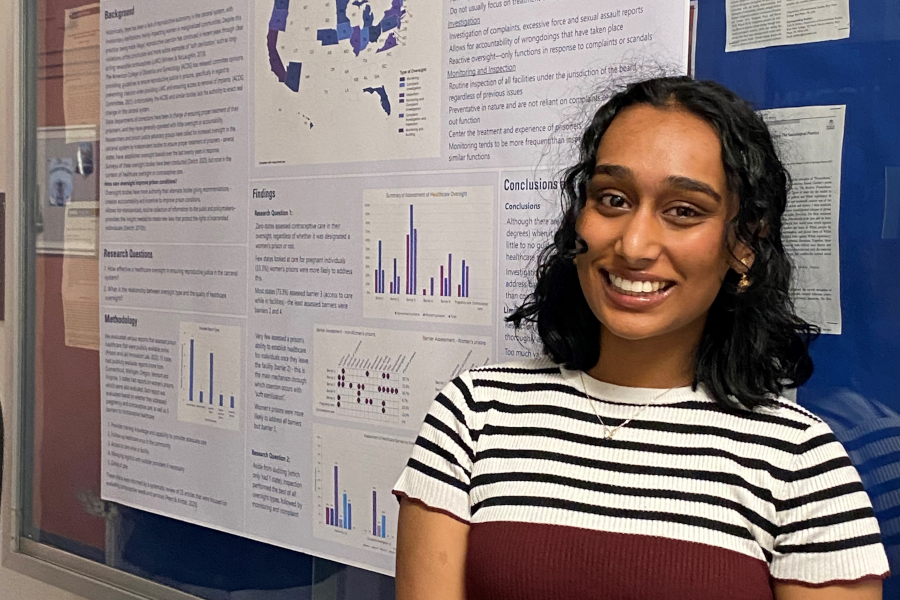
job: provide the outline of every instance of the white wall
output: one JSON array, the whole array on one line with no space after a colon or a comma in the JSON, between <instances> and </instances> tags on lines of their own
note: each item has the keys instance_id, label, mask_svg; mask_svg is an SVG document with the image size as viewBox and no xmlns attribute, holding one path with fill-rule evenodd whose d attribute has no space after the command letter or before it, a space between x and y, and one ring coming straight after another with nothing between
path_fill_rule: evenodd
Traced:
<instances>
[{"instance_id":1,"label":"white wall","mask_svg":"<svg viewBox=\"0 0 900 600\"><path fill-rule=\"evenodd\" d=\"M83 600L83 597L72 594L4 568L0 568L0 600Z\"/></svg>"},{"instance_id":2,"label":"white wall","mask_svg":"<svg viewBox=\"0 0 900 600\"><path fill-rule=\"evenodd\" d=\"M0 192L7 193L6 239L6 320L0 323L0 405L6 420L5 427L7 431L4 455L2 511L6 513L10 507L11 443L10 432L16 425L12 422L16 397L16 368L18 347L16 334L19 311L17 281L18 204L15 187L19 165L16 140L18 119L16 112L19 87L17 82L19 33L19 0L0 0ZM4 567L0 567L0 600L80 600L82 597L58 589ZM4 520L0 524L0 540L6 546L10 539L2 529Z\"/></svg>"}]
</instances>

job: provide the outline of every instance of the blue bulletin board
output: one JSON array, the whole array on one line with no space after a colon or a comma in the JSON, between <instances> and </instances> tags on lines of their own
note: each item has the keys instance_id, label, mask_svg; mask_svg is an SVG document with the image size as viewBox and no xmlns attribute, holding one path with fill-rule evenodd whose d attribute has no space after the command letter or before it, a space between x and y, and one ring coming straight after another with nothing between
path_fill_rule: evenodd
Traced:
<instances>
[{"instance_id":1,"label":"blue bulletin board","mask_svg":"<svg viewBox=\"0 0 900 600\"><path fill-rule=\"evenodd\" d=\"M759 109L829 105L847 105L841 179L840 240L842 335L822 335L813 346L815 375L798 393L798 402L827 421L848 450L872 500L895 577L886 581L884 598L900 598L900 346L900 0L850 0L851 26L849 39L726 53L726 17L724 0L700 0L698 10L696 77L721 82L752 102Z\"/></svg>"}]
</instances>

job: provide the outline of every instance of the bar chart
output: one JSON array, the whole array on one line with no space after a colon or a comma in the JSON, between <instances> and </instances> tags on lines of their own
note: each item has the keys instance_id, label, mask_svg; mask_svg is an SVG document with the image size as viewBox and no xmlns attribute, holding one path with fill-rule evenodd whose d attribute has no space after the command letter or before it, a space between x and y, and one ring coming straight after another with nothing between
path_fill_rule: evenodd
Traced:
<instances>
[{"instance_id":1,"label":"bar chart","mask_svg":"<svg viewBox=\"0 0 900 600\"><path fill-rule=\"evenodd\" d=\"M383 241L378 239L378 262L372 280L376 294L388 293L396 295L418 296L418 230L415 225L414 214L414 204L409 204L409 230L405 239L406 257L403 266L405 273L401 275L398 271L397 258L393 258L393 270L390 284L386 289L385 280ZM454 295L453 255L448 253L446 263L439 266L437 296L448 297L468 298L470 293L470 267L466 265L466 260L461 258L458 270L460 282L456 284L456 290ZM429 278L427 286L421 288L421 296L435 296L435 276ZM406 283L401 291L401 281Z\"/></svg>"},{"instance_id":2,"label":"bar chart","mask_svg":"<svg viewBox=\"0 0 900 600\"><path fill-rule=\"evenodd\" d=\"M489 187L369 190L364 193L364 312L366 317L482 325L489 325L491 321L493 263L494 259L493 208L493 189Z\"/></svg>"},{"instance_id":3,"label":"bar chart","mask_svg":"<svg viewBox=\"0 0 900 600\"><path fill-rule=\"evenodd\" d=\"M486 337L424 332L329 326L319 325L314 330L314 408L316 416L337 418L358 423L380 424L417 431L433 398L444 385L463 371L490 363L493 359L491 338Z\"/></svg>"},{"instance_id":4,"label":"bar chart","mask_svg":"<svg viewBox=\"0 0 900 600\"><path fill-rule=\"evenodd\" d=\"M313 463L316 508L313 526L314 535L318 538L388 554L395 553L398 504L390 492L404 466L412 449L412 440L344 428L338 428L317 424L314 427L314 450Z\"/></svg>"},{"instance_id":5,"label":"bar chart","mask_svg":"<svg viewBox=\"0 0 900 600\"><path fill-rule=\"evenodd\" d=\"M241 400L241 331L239 327L185 322L180 323L179 350L180 372L178 418L182 421L209 425L231 430L239 430L239 404Z\"/></svg>"},{"instance_id":6,"label":"bar chart","mask_svg":"<svg viewBox=\"0 0 900 600\"><path fill-rule=\"evenodd\" d=\"M384 510L379 511L377 493L377 489L372 489L372 527L371 534L376 537L383 539L387 537L387 517Z\"/></svg>"},{"instance_id":7,"label":"bar chart","mask_svg":"<svg viewBox=\"0 0 900 600\"><path fill-rule=\"evenodd\" d=\"M336 463L333 468L334 478L333 484L334 498L332 505L326 505L324 517L327 525L348 530L352 530L352 503L349 502L347 493L340 491L339 467ZM339 494L342 498L342 505L339 501Z\"/></svg>"}]
</instances>

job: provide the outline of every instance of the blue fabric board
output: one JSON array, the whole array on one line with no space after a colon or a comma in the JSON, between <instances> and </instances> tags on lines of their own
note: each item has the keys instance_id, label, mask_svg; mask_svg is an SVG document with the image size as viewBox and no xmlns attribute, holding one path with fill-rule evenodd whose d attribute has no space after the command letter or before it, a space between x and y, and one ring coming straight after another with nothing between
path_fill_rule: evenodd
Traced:
<instances>
[{"instance_id":1,"label":"blue fabric board","mask_svg":"<svg viewBox=\"0 0 900 600\"><path fill-rule=\"evenodd\" d=\"M895 167L900 167L900 0L851 0L851 31L848 39L725 53L726 17L724 0L700 0L698 10L696 77L719 81L751 101L759 109L820 105L847 105L841 181L840 239L842 335L822 335L812 348L816 374L798 392L799 403L825 419L848 449L875 507L895 577L886 581L884 598L900 598L900 240L882 234L891 230Z\"/></svg>"}]
</instances>

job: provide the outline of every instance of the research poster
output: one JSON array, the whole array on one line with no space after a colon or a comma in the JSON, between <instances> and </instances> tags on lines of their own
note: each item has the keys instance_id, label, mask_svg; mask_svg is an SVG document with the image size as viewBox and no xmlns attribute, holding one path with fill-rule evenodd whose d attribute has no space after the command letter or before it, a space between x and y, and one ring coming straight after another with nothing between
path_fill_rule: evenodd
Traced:
<instances>
[{"instance_id":1,"label":"research poster","mask_svg":"<svg viewBox=\"0 0 900 600\"><path fill-rule=\"evenodd\" d=\"M534 346L504 325L503 319L530 291L535 255L548 241L558 219L559 171L569 162L585 118L605 97L610 85L652 74L687 72L689 1L505 0L279 0L101 1L100 337L103 415L102 496L109 500L383 573L394 574L398 504L391 494L431 400L447 381L473 366L531 356Z\"/></svg>"}]
</instances>

